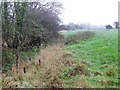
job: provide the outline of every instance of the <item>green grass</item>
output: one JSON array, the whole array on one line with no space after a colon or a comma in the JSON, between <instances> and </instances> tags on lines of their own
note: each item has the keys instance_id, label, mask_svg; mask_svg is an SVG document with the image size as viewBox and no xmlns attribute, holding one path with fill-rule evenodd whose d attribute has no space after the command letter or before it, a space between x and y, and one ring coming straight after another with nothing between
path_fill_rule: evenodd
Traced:
<instances>
[{"instance_id":1,"label":"green grass","mask_svg":"<svg viewBox=\"0 0 120 90\"><path fill-rule=\"evenodd\" d=\"M72 52L73 56L74 57L76 61L81 62L79 61L84 61L90 64L87 66L86 66L89 71L91 72L90 76L86 76L87 81L90 87L97 87L101 88L102 87L107 88L116 87L118 83L118 51L118 30L98 30L96 31L95 32L95 36L92 38L85 40L78 42L80 43L66 45L67 49L71 52ZM76 32L72 33L75 34L75 33ZM65 33L64 35L66 35ZM96 73L98 74L95 74Z\"/></svg>"}]
</instances>

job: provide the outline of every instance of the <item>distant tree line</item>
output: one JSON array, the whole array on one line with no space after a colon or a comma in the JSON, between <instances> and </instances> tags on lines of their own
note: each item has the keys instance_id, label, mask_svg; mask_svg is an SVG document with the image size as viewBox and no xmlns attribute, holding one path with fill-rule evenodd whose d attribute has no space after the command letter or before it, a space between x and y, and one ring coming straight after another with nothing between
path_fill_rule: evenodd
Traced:
<instances>
[{"instance_id":1,"label":"distant tree line","mask_svg":"<svg viewBox=\"0 0 120 90\"><path fill-rule=\"evenodd\" d=\"M104 28L109 29L111 29L116 28L114 29L119 29L119 22L116 21L112 24L114 24L114 27L111 25L110 24L103 26L91 25L87 23L83 24L73 24L75 23L64 24L60 25L59 28L61 30L70 30L83 29L83 30L86 29L84 30L97 29L106 29Z\"/></svg>"},{"instance_id":2,"label":"distant tree line","mask_svg":"<svg viewBox=\"0 0 120 90\"><path fill-rule=\"evenodd\" d=\"M92 24L87 23L83 23L79 24L69 23L70 24L66 24L60 25L60 30L74 30L79 29L86 30L99 29L104 29L104 26L90 25Z\"/></svg>"},{"instance_id":3,"label":"distant tree line","mask_svg":"<svg viewBox=\"0 0 120 90\"><path fill-rule=\"evenodd\" d=\"M90 29L90 24L78 24L70 23L66 25L64 24L59 26L60 30L69 30L82 29Z\"/></svg>"}]
</instances>

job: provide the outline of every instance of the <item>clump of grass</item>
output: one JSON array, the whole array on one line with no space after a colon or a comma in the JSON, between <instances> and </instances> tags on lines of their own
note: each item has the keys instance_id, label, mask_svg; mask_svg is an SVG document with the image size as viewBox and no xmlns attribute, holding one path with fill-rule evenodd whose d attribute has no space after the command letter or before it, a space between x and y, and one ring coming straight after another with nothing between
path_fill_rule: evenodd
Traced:
<instances>
[{"instance_id":1,"label":"clump of grass","mask_svg":"<svg viewBox=\"0 0 120 90\"><path fill-rule=\"evenodd\" d=\"M64 87L63 82L57 75L53 75L50 79L48 79L45 86L49 88L63 88Z\"/></svg>"},{"instance_id":2,"label":"clump of grass","mask_svg":"<svg viewBox=\"0 0 120 90\"><path fill-rule=\"evenodd\" d=\"M79 65L76 66L71 70L68 72L68 76L71 77L72 76L76 76L78 74L83 75L83 74L87 76L89 76L89 71L85 69L85 66Z\"/></svg>"}]
</instances>

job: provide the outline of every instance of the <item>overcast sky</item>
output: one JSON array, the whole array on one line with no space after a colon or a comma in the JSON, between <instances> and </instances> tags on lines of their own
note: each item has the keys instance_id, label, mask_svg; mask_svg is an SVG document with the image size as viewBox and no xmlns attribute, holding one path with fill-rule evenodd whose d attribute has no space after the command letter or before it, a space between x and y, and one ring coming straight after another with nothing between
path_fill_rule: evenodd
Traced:
<instances>
[{"instance_id":1,"label":"overcast sky","mask_svg":"<svg viewBox=\"0 0 120 90\"><path fill-rule=\"evenodd\" d=\"M69 22L78 23L76 24L83 23L89 23L93 25L100 25L113 24L113 22L118 20L118 3L120 0L60 0L63 4L64 9L61 16L60 16L63 22L63 23L68 24Z\"/></svg>"}]
</instances>

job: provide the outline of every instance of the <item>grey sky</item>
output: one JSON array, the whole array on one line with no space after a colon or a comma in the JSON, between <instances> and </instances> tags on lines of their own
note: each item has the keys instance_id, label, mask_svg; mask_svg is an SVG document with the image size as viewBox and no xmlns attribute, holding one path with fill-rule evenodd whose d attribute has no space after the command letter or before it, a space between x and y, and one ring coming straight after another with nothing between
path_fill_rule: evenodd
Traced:
<instances>
[{"instance_id":1,"label":"grey sky","mask_svg":"<svg viewBox=\"0 0 120 90\"><path fill-rule=\"evenodd\" d=\"M61 16L60 16L63 22L64 23L66 24L70 22L79 23L89 23L95 25L100 25L113 24L113 22L118 20L118 4L119 0L59 0L63 3L64 9Z\"/></svg>"}]
</instances>

